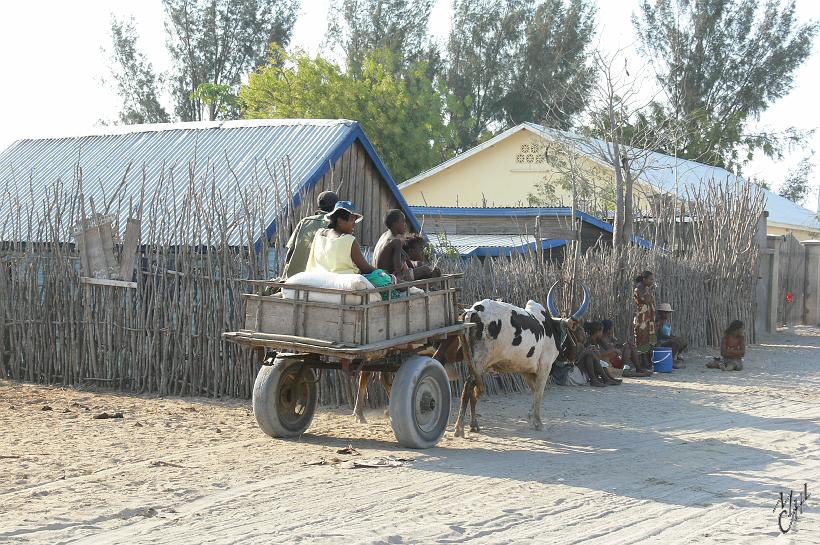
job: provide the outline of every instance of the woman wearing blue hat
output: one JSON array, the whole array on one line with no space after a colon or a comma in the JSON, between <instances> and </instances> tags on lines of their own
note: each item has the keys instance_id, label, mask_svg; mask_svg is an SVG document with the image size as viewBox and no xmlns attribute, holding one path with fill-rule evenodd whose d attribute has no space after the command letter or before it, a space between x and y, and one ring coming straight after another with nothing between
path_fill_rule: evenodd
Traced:
<instances>
[{"instance_id":1,"label":"woman wearing blue hat","mask_svg":"<svg viewBox=\"0 0 820 545\"><path fill-rule=\"evenodd\" d=\"M329 224L329 228L319 230L315 235L307 263L306 272L329 272L345 274L359 274L368 275L376 269L369 264L363 255L361 248L353 235L355 224L361 221L363 217L358 211L353 203L349 201L338 201L331 212L326 215Z\"/></svg>"}]
</instances>

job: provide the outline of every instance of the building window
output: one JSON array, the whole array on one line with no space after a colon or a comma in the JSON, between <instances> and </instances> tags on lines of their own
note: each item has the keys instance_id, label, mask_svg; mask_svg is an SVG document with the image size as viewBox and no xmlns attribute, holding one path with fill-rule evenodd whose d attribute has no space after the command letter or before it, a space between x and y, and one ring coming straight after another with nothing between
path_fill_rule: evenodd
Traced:
<instances>
[{"instance_id":1,"label":"building window","mask_svg":"<svg viewBox=\"0 0 820 545\"><path fill-rule=\"evenodd\" d=\"M541 144L533 142L522 145L518 154L516 154L516 163L523 165L539 165L546 162L545 153L545 147Z\"/></svg>"}]
</instances>

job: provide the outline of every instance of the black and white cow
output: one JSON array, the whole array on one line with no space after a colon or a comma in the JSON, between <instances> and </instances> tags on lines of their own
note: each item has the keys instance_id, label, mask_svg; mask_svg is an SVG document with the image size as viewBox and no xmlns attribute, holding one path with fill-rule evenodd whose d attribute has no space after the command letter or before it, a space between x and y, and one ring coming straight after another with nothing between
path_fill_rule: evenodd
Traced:
<instances>
[{"instance_id":1,"label":"black and white cow","mask_svg":"<svg viewBox=\"0 0 820 545\"><path fill-rule=\"evenodd\" d=\"M455 426L455 436L464 436L464 419L468 401L471 407L471 431L479 431L475 408L482 384L481 376L489 371L521 374L532 392L532 409L529 418L531 426L537 430L543 429L540 413L541 402L551 369L561 350L562 339L561 322L552 300L554 285L548 296L549 313L540 303L530 300L523 309L511 304L489 299L481 300L465 311L464 320L473 324L468 337L472 363L468 360L470 375L466 378L462 394L460 411ZM462 358L453 355L454 349L452 345L440 348L435 357L445 361ZM584 287L584 297L580 307L568 320L579 320L588 308L588 289Z\"/></svg>"}]
</instances>

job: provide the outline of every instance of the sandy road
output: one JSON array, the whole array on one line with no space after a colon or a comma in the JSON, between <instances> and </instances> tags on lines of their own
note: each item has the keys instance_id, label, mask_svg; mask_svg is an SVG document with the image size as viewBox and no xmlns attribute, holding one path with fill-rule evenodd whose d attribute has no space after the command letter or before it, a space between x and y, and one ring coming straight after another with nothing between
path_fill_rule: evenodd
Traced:
<instances>
[{"instance_id":1,"label":"sandy road","mask_svg":"<svg viewBox=\"0 0 820 545\"><path fill-rule=\"evenodd\" d=\"M257 428L245 400L162 399L0 382L0 543L532 543L820 543L820 331L804 330L777 336L754 348L742 373L724 373L702 369L702 359L692 356L688 369L605 389L553 387L545 396L542 412L548 428L539 433L526 429L527 394L481 400L483 433L463 439L445 438L437 449L410 452L396 446L387 420L375 411L368 426L354 424L347 411L321 410L309 432L297 442L267 439ZM795 532L781 537L772 511L777 490L806 482L816 492ZM335 452L350 443L365 457L392 455L415 458L399 468L345 469L332 461L352 458ZM94 420L93 414L122 411L124 419ZM324 458L328 465L304 464Z\"/></svg>"}]
</instances>

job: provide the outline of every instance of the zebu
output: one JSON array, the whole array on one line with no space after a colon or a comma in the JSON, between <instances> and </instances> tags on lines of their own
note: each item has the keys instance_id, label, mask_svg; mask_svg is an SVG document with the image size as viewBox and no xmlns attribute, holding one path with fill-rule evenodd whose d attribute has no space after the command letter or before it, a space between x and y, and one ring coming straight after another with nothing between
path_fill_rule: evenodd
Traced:
<instances>
[{"instance_id":1,"label":"zebu","mask_svg":"<svg viewBox=\"0 0 820 545\"><path fill-rule=\"evenodd\" d=\"M482 376L487 371L520 373L532 391L532 408L529 420L532 427L537 430L543 429L540 413L540 406L553 363L559 357L563 341L562 324L571 320L577 322L589 308L589 290L583 286L583 300L579 308L567 319L561 319L554 303L554 292L557 282L550 290L547 302L550 312L537 302L529 300L523 309L511 304L489 299L481 300L465 311L464 321L476 324L471 328L468 339L471 356L467 360L470 373L466 379L462 393L459 415L455 425L455 436L464 436L464 418L469 401L471 409L471 431L479 431L475 406L481 392ZM441 346L434 357L444 363L462 358L453 355L456 338ZM461 346L458 351L465 352Z\"/></svg>"}]
</instances>

